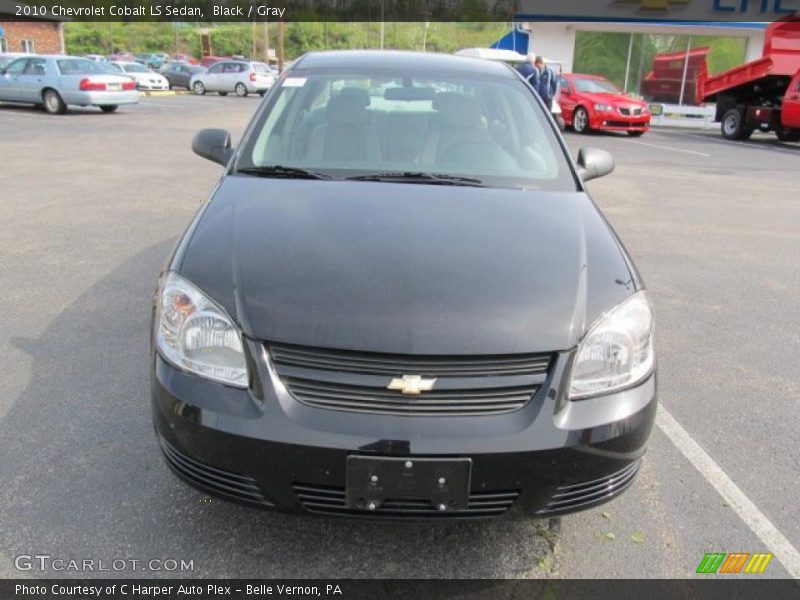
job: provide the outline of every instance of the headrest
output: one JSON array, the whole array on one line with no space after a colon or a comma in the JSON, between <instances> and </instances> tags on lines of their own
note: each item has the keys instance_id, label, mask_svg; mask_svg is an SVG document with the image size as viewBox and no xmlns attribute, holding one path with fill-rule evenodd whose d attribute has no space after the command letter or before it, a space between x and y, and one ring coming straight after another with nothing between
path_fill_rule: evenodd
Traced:
<instances>
[{"instance_id":1,"label":"headrest","mask_svg":"<svg viewBox=\"0 0 800 600\"><path fill-rule=\"evenodd\" d=\"M366 90L355 87L344 88L328 101L326 109L326 119L329 124L350 125L363 123L367 118L367 113L366 108L370 103L370 97Z\"/></svg>"},{"instance_id":2,"label":"headrest","mask_svg":"<svg viewBox=\"0 0 800 600\"><path fill-rule=\"evenodd\" d=\"M440 121L443 125L451 127L459 127L475 129L484 127L484 123L478 102L473 98L465 95L451 92L440 92L435 95L433 102L433 108L438 111Z\"/></svg>"}]
</instances>

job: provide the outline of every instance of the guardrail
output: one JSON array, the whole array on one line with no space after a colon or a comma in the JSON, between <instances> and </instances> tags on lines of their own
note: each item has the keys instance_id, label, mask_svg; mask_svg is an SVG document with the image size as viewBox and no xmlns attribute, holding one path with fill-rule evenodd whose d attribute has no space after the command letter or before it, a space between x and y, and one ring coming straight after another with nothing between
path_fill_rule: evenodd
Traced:
<instances>
[{"instance_id":1,"label":"guardrail","mask_svg":"<svg viewBox=\"0 0 800 600\"><path fill-rule=\"evenodd\" d=\"M693 106L657 103L651 103L649 107L651 114L651 125L655 127L665 126L666 127L679 127L703 129L707 129L717 127L714 122L716 107L712 104L708 104L701 106Z\"/></svg>"}]
</instances>

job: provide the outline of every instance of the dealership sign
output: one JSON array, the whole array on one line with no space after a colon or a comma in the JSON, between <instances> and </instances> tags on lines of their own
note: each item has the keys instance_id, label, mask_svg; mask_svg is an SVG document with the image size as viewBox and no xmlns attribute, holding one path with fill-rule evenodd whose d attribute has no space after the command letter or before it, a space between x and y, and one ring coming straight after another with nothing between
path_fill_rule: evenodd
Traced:
<instances>
[{"instance_id":1,"label":"dealership sign","mask_svg":"<svg viewBox=\"0 0 800 600\"><path fill-rule=\"evenodd\" d=\"M771 21L800 13L800 0L585 0L569 3L561 2L557 3L550 0L520 0L515 18L519 20L622 21L713 22L724 21Z\"/></svg>"}]
</instances>

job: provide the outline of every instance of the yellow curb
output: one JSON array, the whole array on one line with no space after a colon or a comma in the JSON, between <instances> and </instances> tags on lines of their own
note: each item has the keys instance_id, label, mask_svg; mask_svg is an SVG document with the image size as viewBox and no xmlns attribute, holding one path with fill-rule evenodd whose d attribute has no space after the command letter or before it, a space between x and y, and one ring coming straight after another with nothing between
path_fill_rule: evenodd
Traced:
<instances>
[{"instance_id":1,"label":"yellow curb","mask_svg":"<svg viewBox=\"0 0 800 600\"><path fill-rule=\"evenodd\" d=\"M160 90L156 91L139 91L140 96L148 96L161 97L183 95L193 94L193 92L189 90Z\"/></svg>"}]
</instances>

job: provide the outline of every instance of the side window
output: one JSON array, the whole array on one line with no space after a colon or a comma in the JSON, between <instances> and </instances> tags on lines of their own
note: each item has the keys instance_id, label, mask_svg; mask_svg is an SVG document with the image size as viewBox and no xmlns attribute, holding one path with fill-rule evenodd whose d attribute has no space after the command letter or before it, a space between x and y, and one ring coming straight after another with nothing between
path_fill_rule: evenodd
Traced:
<instances>
[{"instance_id":1,"label":"side window","mask_svg":"<svg viewBox=\"0 0 800 600\"><path fill-rule=\"evenodd\" d=\"M209 74L217 74L221 72L221 69L222 65L220 64L216 64L209 68L208 71Z\"/></svg>"},{"instance_id":2,"label":"side window","mask_svg":"<svg viewBox=\"0 0 800 600\"><path fill-rule=\"evenodd\" d=\"M18 59L11 63L9 65L6 69L6 73L12 75L18 75L22 74L29 59L22 58L24 59Z\"/></svg>"},{"instance_id":3,"label":"side window","mask_svg":"<svg viewBox=\"0 0 800 600\"><path fill-rule=\"evenodd\" d=\"M44 59L37 59L30 59L23 73L24 75L44 76L46 73L46 64Z\"/></svg>"}]
</instances>

